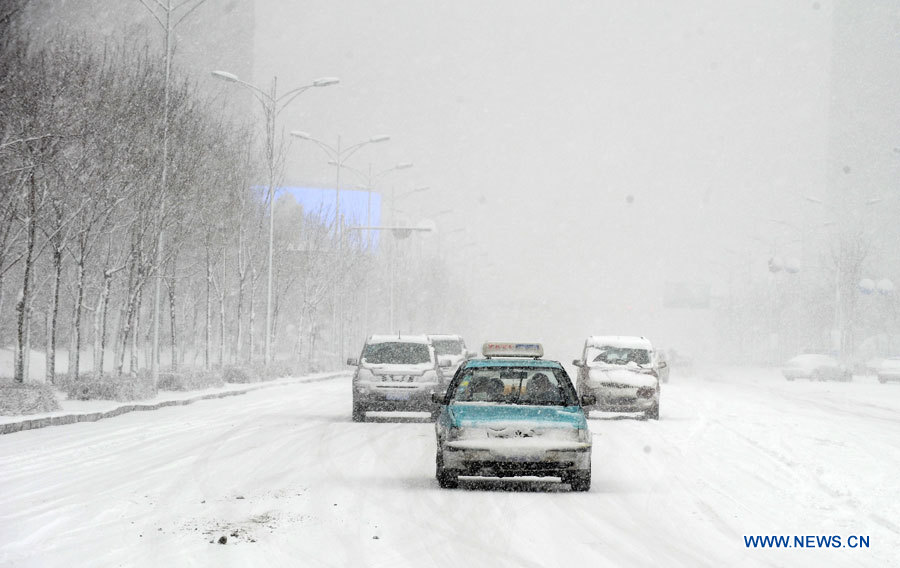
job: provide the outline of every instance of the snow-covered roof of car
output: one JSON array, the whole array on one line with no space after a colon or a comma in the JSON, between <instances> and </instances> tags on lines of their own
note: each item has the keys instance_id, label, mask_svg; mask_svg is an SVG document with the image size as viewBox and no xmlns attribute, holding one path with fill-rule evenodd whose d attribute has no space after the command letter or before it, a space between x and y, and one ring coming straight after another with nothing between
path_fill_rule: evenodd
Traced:
<instances>
[{"instance_id":1,"label":"snow-covered roof of car","mask_svg":"<svg viewBox=\"0 0 900 568\"><path fill-rule=\"evenodd\" d=\"M422 343L426 344L430 343L430 339L424 335L372 335L367 340L366 344L381 343Z\"/></svg>"},{"instance_id":2,"label":"snow-covered roof of car","mask_svg":"<svg viewBox=\"0 0 900 568\"><path fill-rule=\"evenodd\" d=\"M604 347L604 346L625 348L653 350L652 345L648 338L635 336L591 336L586 339L585 347Z\"/></svg>"}]
</instances>

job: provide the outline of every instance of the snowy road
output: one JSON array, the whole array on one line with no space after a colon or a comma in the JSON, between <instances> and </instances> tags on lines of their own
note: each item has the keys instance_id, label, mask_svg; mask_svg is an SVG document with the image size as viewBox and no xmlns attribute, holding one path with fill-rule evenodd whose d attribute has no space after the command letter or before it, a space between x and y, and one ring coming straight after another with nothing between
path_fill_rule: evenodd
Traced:
<instances>
[{"instance_id":1,"label":"snowy road","mask_svg":"<svg viewBox=\"0 0 900 568\"><path fill-rule=\"evenodd\" d=\"M692 378L676 377L663 387L660 422L592 416L594 486L589 494L569 493L567 486L552 481L464 480L459 490L439 490L434 479L434 425L425 422L381 420L360 424L349 421L349 378L256 391L245 395L104 420L0 436L0 566L410 566L481 566L504 567L590 566L895 566L900 550L900 386L857 377L852 384L786 382L771 370L731 370ZM744 535L842 536L843 548L746 548ZM850 535L868 536L870 548L848 548ZM224 534L227 545L209 544Z\"/></svg>"}]
</instances>

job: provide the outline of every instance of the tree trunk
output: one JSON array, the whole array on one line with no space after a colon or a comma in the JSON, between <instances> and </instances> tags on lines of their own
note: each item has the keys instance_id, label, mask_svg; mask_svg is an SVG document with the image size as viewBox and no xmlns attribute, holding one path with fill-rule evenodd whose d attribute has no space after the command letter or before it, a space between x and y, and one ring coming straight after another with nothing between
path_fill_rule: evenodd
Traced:
<instances>
[{"instance_id":1,"label":"tree trunk","mask_svg":"<svg viewBox=\"0 0 900 568\"><path fill-rule=\"evenodd\" d=\"M55 359L58 311L59 305L59 292L61 283L62 263L62 250L56 248L53 253L53 261L55 272L55 276L50 310L48 335L49 339L47 352L46 381L49 384L54 384L55 378Z\"/></svg>"},{"instance_id":2,"label":"tree trunk","mask_svg":"<svg viewBox=\"0 0 900 568\"><path fill-rule=\"evenodd\" d=\"M28 198L28 208L29 212L28 219L26 249L23 280L22 296L17 306L18 315L17 328L17 354L14 380L22 384L26 379L28 355L27 351L29 344L28 332L30 316L30 308L31 280L34 261L33 257L35 240L37 207L36 206L36 184L33 171L30 175L30 188Z\"/></svg>"},{"instance_id":3,"label":"tree trunk","mask_svg":"<svg viewBox=\"0 0 900 568\"><path fill-rule=\"evenodd\" d=\"M224 368L226 363L225 358L226 334L226 311L225 307L226 302L227 258L227 250L223 245L222 256L222 280L219 291L220 301L219 311L220 323L220 350L219 359L220 367ZM225 235L223 233L223 243L225 239Z\"/></svg>"},{"instance_id":4,"label":"tree trunk","mask_svg":"<svg viewBox=\"0 0 900 568\"><path fill-rule=\"evenodd\" d=\"M178 359L176 335L177 328L176 315L176 301L175 278L173 276L167 290L168 294L170 325L170 342L171 360L170 365L172 370L176 370L178 366Z\"/></svg>"},{"instance_id":5,"label":"tree trunk","mask_svg":"<svg viewBox=\"0 0 900 568\"><path fill-rule=\"evenodd\" d=\"M131 329L131 343L129 367L131 374L136 374L139 368L139 354L140 324L140 320L142 304L142 286L139 286L134 308L132 311L134 320Z\"/></svg>"},{"instance_id":6,"label":"tree trunk","mask_svg":"<svg viewBox=\"0 0 900 568\"><path fill-rule=\"evenodd\" d=\"M70 359L72 366L69 371L70 375L73 379L77 379L80 368L80 353L82 340L81 333L81 317L84 299L85 261L83 255L79 260L77 268L77 281L76 298L74 310L72 334L74 338L73 345L73 349L74 353L71 354Z\"/></svg>"},{"instance_id":7,"label":"tree trunk","mask_svg":"<svg viewBox=\"0 0 900 568\"><path fill-rule=\"evenodd\" d=\"M211 269L211 261L208 247L207 246L206 265L206 295L205 318L204 353L204 369L210 370L210 348L211 322L211 313L212 309L211 304L212 300L211 295L212 274Z\"/></svg>"},{"instance_id":8,"label":"tree trunk","mask_svg":"<svg viewBox=\"0 0 900 568\"><path fill-rule=\"evenodd\" d=\"M249 348L247 358L247 362L252 362L253 358L254 350L255 326L255 302L256 280L252 278L249 299L248 297L250 310L249 319L248 339L249 341Z\"/></svg>"},{"instance_id":9,"label":"tree trunk","mask_svg":"<svg viewBox=\"0 0 900 568\"><path fill-rule=\"evenodd\" d=\"M102 378L104 374L104 358L106 347L106 341L109 301L111 282L111 275L104 274L104 285L102 299L102 317L101 324L100 347L98 359L99 360L98 371L98 378Z\"/></svg>"},{"instance_id":10,"label":"tree trunk","mask_svg":"<svg viewBox=\"0 0 900 568\"><path fill-rule=\"evenodd\" d=\"M234 352L233 359L238 362L241 358L243 334L242 316L243 304L243 293L244 291L243 276L239 276L236 315L236 335L234 343Z\"/></svg>"}]
</instances>

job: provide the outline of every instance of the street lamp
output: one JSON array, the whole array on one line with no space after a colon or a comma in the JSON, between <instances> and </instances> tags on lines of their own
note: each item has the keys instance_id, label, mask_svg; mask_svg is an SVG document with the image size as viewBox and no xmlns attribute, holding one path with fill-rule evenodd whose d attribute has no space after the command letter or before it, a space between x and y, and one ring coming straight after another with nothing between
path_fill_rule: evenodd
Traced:
<instances>
[{"instance_id":1,"label":"street lamp","mask_svg":"<svg viewBox=\"0 0 900 568\"><path fill-rule=\"evenodd\" d=\"M367 191L367 205L366 226L372 225L371 216L371 195L377 184L383 177L392 172L400 170L412 168L414 164L411 162L399 162L396 165L373 174L372 169L372 163L369 164L368 173L361 170L345 164L343 167L361 177L366 182L359 187ZM371 245L371 233L367 232L366 239L367 247ZM335 160L330 160L329 164L336 165Z\"/></svg>"},{"instance_id":2,"label":"street lamp","mask_svg":"<svg viewBox=\"0 0 900 568\"><path fill-rule=\"evenodd\" d=\"M303 131L291 131L290 135L313 143L319 147L329 158L328 164L336 166L336 189L335 212L336 233L340 248L341 244L341 227L342 223L340 213L340 172L342 167L347 167L344 163L361 148L369 144L384 142L390 140L390 136L385 134L373 136L363 141L342 148L340 135L338 137L336 146L332 146L318 139ZM411 167L411 163L406 167Z\"/></svg>"},{"instance_id":3,"label":"street lamp","mask_svg":"<svg viewBox=\"0 0 900 568\"><path fill-rule=\"evenodd\" d=\"M341 146L341 137L338 135L337 146L332 146L314 137L304 131L291 131L289 135L314 143L330 158L328 163L336 167L336 187L335 210L336 235L338 242L339 257L341 256L343 247L343 234L342 230L343 222L340 212L340 178L341 168L345 167L344 162L363 147L370 144L384 142L390 140L390 136L385 134L372 136L366 140L345 147ZM339 292L338 299L339 338L338 357L339 364L343 363L344 335L343 306L343 295Z\"/></svg>"},{"instance_id":4,"label":"street lamp","mask_svg":"<svg viewBox=\"0 0 900 568\"><path fill-rule=\"evenodd\" d=\"M348 230L364 230L369 231L373 230L380 231L384 230L391 231L395 239L400 238L406 238L413 232L429 232L433 230L429 227L416 227L398 226L385 226L373 227L369 226L357 227L349 227ZM392 247L392 252L390 266L390 290L389 294L390 300L389 323L389 330L393 333L394 327L394 314L395 266L395 260L394 247Z\"/></svg>"},{"instance_id":5,"label":"street lamp","mask_svg":"<svg viewBox=\"0 0 900 568\"><path fill-rule=\"evenodd\" d=\"M371 198L372 192L376 185L383 177L392 172L413 167L413 162L406 162L400 162L389 168L385 169L373 174L371 161L367 172L345 164L344 163L343 167L356 174L365 181L364 185L358 186L367 191L367 202L366 227L372 226L371 213ZM364 309L363 326L366 331L369 327L368 317L369 315L369 286L364 286ZM368 252L371 248L371 230L367 230L365 237L365 245ZM329 164L338 165L334 160L329 160ZM365 268L368 270L368 263Z\"/></svg>"},{"instance_id":6,"label":"street lamp","mask_svg":"<svg viewBox=\"0 0 900 568\"><path fill-rule=\"evenodd\" d=\"M161 27L164 33L165 64L163 112L162 157L162 168L160 182L160 206L159 211L160 229L157 237L156 268L157 274L153 302L151 360L151 376L155 386L159 383L159 330L163 250L164 242L164 232L162 228L165 212L166 195L168 191L168 149L171 72L175 29L194 11L207 0L186 0L173 4L172 0L157 0L153 6L146 0L139 0L144 7ZM53 376L55 343L51 348L47 367L49 375ZM75 359L75 368L73 376L77 376L79 356L76 352ZM176 18L176 12L183 9L184 13ZM173 363L175 358L173 352Z\"/></svg>"},{"instance_id":7,"label":"street lamp","mask_svg":"<svg viewBox=\"0 0 900 568\"><path fill-rule=\"evenodd\" d=\"M266 322L264 348L264 363L267 368L271 360L272 310L273 252L274 240L274 206L276 175L276 153L281 154L280 144L276 152L276 118L286 107L301 94L310 88L331 86L339 83L338 77L324 77L313 80L312 83L295 88L279 95L277 91L277 76L273 78L270 88L265 90L238 78L235 74L220 70L216 70L211 73L216 78L237 84L250 90L255 98L262 106L266 122L266 150L268 173L268 181L267 198L269 202L269 223L267 277Z\"/></svg>"}]
</instances>

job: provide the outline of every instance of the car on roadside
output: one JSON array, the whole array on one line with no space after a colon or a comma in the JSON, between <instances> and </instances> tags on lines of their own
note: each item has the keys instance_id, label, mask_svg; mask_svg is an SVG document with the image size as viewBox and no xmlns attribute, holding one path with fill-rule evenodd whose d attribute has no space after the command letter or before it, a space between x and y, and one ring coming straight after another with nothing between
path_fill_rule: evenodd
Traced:
<instances>
[{"instance_id":1,"label":"car on roadside","mask_svg":"<svg viewBox=\"0 0 900 568\"><path fill-rule=\"evenodd\" d=\"M877 371L877 378L880 383L885 383L889 381L900 381L900 357L890 357L883 360Z\"/></svg>"},{"instance_id":2,"label":"car on roadside","mask_svg":"<svg viewBox=\"0 0 900 568\"><path fill-rule=\"evenodd\" d=\"M354 422L365 421L367 411L425 411L434 414L438 406L432 402L432 394L446 391L446 382L431 339L424 335L372 335L367 338L359 358L348 358L347 364L356 367L352 380L352 418ZM449 367L449 361L443 361L444 368Z\"/></svg>"},{"instance_id":3,"label":"car on roadside","mask_svg":"<svg viewBox=\"0 0 900 568\"><path fill-rule=\"evenodd\" d=\"M659 363L651 342L646 337L628 336L591 336L586 339L581 359L572 360L578 371L576 387L580 396L591 395L597 400L591 409L608 412L642 413L645 419L659 420L660 392Z\"/></svg>"},{"instance_id":4,"label":"car on roadside","mask_svg":"<svg viewBox=\"0 0 900 568\"><path fill-rule=\"evenodd\" d=\"M823 381L830 380L848 382L852 380L852 370L830 355L818 353L805 353L794 357L787 361L781 368L782 375L789 381L793 381L797 379L807 379L811 381Z\"/></svg>"},{"instance_id":5,"label":"car on roadside","mask_svg":"<svg viewBox=\"0 0 900 568\"><path fill-rule=\"evenodd\" d=\"M462 336L453 334L429 334L427 337L431 340L435 348L436 354L439 360L446 359L450 360L451 365L444 369L444 373L448 378L453 376L463 361L474 355L474 353L468 350Z\"/></svg>"},{"instance_id":6,"label":"car on roadside","mask_svg":"<svg viewBox=\"0 0 900 568\"><path fill-rule=\"evenodd\" d=\"M436 440L436 478L441 488L458 487L459 476L510 477L523 476L558 477L574 491L589 491L591 483L591 460L592 440L582 404L594 403L590 396L580 399L560 362L543 359L543 348L540 344L524 343L488 342L483 345L483 357L464 361L443 395L435 394L434 401L440 408L435 424Z\"/></svg>"}]
</instances>

